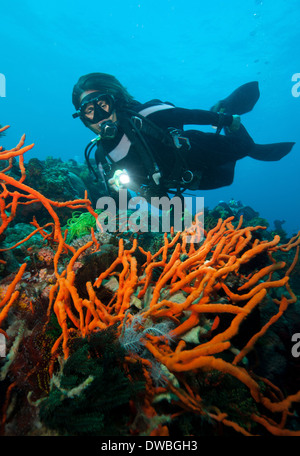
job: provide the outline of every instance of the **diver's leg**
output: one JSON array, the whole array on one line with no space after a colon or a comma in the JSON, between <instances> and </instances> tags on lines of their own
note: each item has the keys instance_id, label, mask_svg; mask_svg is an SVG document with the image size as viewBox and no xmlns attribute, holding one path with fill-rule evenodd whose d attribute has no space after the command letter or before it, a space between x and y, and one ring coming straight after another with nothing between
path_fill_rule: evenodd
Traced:
<instances>
[{"instance_id":1,"label":"diver's leg","mask_svg":"<svg viewBox=\"0 0 300 456\"><path fill-rule=\"evenodd\" d=\"M245 84L239 87L226 98L216 103L211 109L211 111L218 112L224 112L228 114L244 114L252 110L259 98L260 94L257 80Z\"/></svg>"},{"instance_id":2,"label":"diver's leg","mask_svg":"<svg viewBox=\"0 0 300 456\"><path fill-rule=\"evenodd\" d=\"M210 190L231 185L233 183L234 177L235 166L236 162L229 162L225 164L217 167L213 167L207 168L203 170L200 181L198 185L198 190Z\"/></svg>"},{"instance_id":3,"label":"diver's leg","mask_svg":"<svg viewBox=\"0 0 300 456\"><path fill-rule=\"evenodd\" d=\"M222 112L233 115L237 114L239 115L244 114L252 110L259 98L260 94L257 80L245 84L239 87L226 98L220 101L210 109L215 112ZM226 126L224 129L225 135L237 138L244 142L244 147L251 148L254 142L243 125L240 125L240 127L237 131L231 132Z\"/></svg>"},{"instance_id":4,"label":"diver's leg","mask_svg":"<svg viewBox=\"0 0 300 456\"><path fill-rule=\"evenodd\" d=\"M191 146L191 150L187 152L185 158L191 169L202 169L202 167L210 167L219 166L229 162L236 161L247 156L262 161L275 161L279 160L289 153L295 143L293 142L287 142L259 145L255 143L243 125L241 125L240 130L232 133L227 132L227 135L220 135L193 130L186 131L185 134L189 139Z\"/></svg>"},{"instance_id":5,"label":"diver's leg","mask_svg":"<svg viewBox=\"0 0 300 456\"><path fill-rule=\"evenodd\" d=\"M228 139L232 138L234 141L238 141L246 155L257 160L264 161L277 161L287 155L291 150L295 143L293 142L285 142L266 144L256 144L251 137L244 126L241 124L239 130L232 132L225 126L225 134Z\"/></svg>"},{"instance_id":6,"label":"diver's leg","mask_svg":"<svg viewBox=\"0 0 300 456\"><path fill-rule=\"evenodd\" d=\"M280 142L282 143L264 144L260 145L258 144L254 144L254 147L249 151L248 156L257 160L264 161L278 161L289 153L294 146L295 142Z\"/></svg>"},{"instance_id":7,"label":"diver's leg","mask_svg":"<svg viewBox=\"0 0 300 456\"><path fill-rule=\"evenodd\" d=\"M235 131L230 131L229 127L225 127L224 130L225 136L226 136L234 141L240 141L242 144L244 149L250 150L255 145L254 141L242 123L239 128L239 129Z\"/></svg>"},{"instance_id":8,"label":"diver's leg","mask_svg":"<svg viewBox=\"0 0 300 456\"><path fill-rule=\"evenodd\" d=\"M261 145L255 144L255 143L243 125L241 125L238 131L231 132L226 126L224 129L226 138L232 139L233 143L240 142L240 146L244 152L244 156L248 156L255 159L265 161L278 161L290 152L295 143L293 142L286 142ZM260 95L259 89L257 80L241 86L225 99L220 101L210 109L216 112L220 111L229 114L243 114L252 110Z\"/></svg>"},{"instance_id":9,"label":"diver's leg","mask_svg":"<svg viewBox=\"0 0 300 456\"><path fill-rule=\"evenodd\" d=\"M192 170L207 168L215 168L229 162L234 162L246 156L249 150L253 147L254 143L249 134L246 139L249 141L242 142L240 138L239 138L211 133L206 133L196 130L185 131L185 136L190 140L191 149L183 153L185 160Z\"/></svg>"}]
</instances>

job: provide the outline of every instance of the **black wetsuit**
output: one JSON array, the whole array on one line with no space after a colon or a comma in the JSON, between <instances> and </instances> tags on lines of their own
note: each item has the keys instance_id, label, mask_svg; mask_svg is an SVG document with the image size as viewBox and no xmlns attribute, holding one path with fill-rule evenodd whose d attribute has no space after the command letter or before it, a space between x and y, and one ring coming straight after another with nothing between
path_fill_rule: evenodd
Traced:
<instances>
[{"instance_id":1,"label":"black wetsuit","mask_svg":"<svg viewBox=\"0 0 300 456\"><path fill-rule=\"evenodd\" d=\"M143 115L157 126L166 131L171 127L183 130L184 125L208 125L225 127L225 134L208 133L197 130L190 130L184 131L183 136L188 138L191 146L189 150L179 149L189 170L198 173L197 189L212 189L232 184L236 161L246 156L252 157L261 160L278 160L290 151L294 143L281 143L257 146L242 125L236 133L230 133L228 128L233 120L232 114L224 114L220 117L219 113L197 109L178 108L170 104L166 104L158 100L153 100L145 104L135 102L128 108ZM112 164L112 171L125 168L134 179L137 185L141 185L146 182L147 176L153 174L152 163L147 154L143 152L141 143L132 133L132 129L126 120L131 116L125 111L117 111L118 125L118 133L114 139L101 139L102 151L109 159ZM175 150L171 147L149 134L143 134L144 138L150 148L156 162L162 172L163 180L168 181L178 171L173 167L179 167ZM99 154L96 153L96 160L99 164Z\"/></svg>"}]
</instances>

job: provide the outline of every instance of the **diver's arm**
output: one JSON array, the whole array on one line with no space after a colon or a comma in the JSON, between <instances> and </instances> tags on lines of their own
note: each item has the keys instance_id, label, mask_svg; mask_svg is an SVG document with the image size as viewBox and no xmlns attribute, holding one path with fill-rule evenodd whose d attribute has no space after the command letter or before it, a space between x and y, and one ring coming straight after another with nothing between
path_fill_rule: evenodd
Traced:
<instances>
[{"instance_id":1,"label":"diver's arm","mask_svg":"<svg viewBox=\"0 0 300 456\"><path fill-rule=\"evenodd\" d=\"M148 116L152 121L163 127L169 126L180 127L184 125L210 125L214 126L219 127L231 126L234 120L233 116L225 113L220 114L216 112L209 111L198 109L189 109L183 108L175 107L170 109L159 111L153 113Z\"/></svg>"}]
</instances>

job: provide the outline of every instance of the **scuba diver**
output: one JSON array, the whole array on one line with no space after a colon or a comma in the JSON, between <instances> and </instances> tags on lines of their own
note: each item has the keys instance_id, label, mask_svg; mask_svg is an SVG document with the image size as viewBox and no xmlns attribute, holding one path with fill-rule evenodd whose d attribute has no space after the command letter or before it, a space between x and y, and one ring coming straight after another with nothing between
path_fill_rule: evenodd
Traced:
<instances>
[{"instance_id":1,"label":"scuba diver","mask_svg":"<svg viewBox=\"0 0 300 456\"><path fill-rule=\"evenodd\" d=\"M79 117L82 122L98 136L87 145L85 156L90 170L98 179L99 174L108 194L112 195L121 188L126 188L147 199L152 196L164 196L170 193L181 196L185 190L208 190L230 185L233 181L236 161L246 157L264 161L277 161L289 153L295 143L288 142L260 145L256 144L241 123L240 116L252 110L260 95L257 82L246 83L234 91L231 95L215 104L210 110L188 109L177 107L171 103L155 99L143 104L134 99L114 76L103 73L91 73L80 77L73 89L72 101L76 111L73 117ZM184 125L210 125L216 128L216 133L208 133L197 130L183 130ZM89 162L90 152L94 149L98 171L98 175Z\"/></svg>"}]
</instances>

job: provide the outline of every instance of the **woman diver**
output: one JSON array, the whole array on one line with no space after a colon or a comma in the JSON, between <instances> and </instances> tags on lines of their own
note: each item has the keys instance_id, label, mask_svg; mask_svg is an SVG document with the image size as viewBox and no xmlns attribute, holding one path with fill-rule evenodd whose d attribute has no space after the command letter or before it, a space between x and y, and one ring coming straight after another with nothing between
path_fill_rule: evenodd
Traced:
<instances>
[{"instance_id":1,"label":"woman diver","mask_svg":"<svg viewBox=\"0 0 300 456\"><path fill-rule=\"evenodd\" d=\"M245 84L237 89L227 98L218 102L211 110L189 109L177 107L170 103L154 99L144 104L135 100L114 76L103 73L92 73L80 77L73 89L72 99L76 112L73 117L79 117L86 127L98 135L85 150L87 160L92 149L96 147L95 159L100 173L108 189L117 191L120 186L126 187L143 196L163 196L170 192L181 194L184 190L213 189L232 184L236 161L246 156L263 161L276 161L288 154L293 146L294 142L286 142L262 145L256 145L240 121L240 115L252 110L259 97L258 82L252 82ZM208 133L197 130L183 131L184 125L213 125L216 129L216 133ZM225 134L219 134L223 128Z\"/></svg>"}]
</instances>

